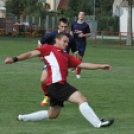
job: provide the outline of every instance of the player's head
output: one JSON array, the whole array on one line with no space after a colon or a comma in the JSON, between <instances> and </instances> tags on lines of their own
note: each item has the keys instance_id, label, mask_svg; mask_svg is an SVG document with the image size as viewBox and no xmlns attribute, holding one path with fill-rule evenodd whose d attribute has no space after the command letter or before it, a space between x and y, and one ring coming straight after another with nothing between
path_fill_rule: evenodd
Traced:
<instances>
[{"instance_id":1,"label":"player's head","mask_svg":"<svg viewBox=\"0 0 134 134\"><path fill-rule=\"evenodd\" d=\"M60 32L67 32L69 23L67 19L65 18L61 18L59 19L58 28Z\"/></svg>"},{"instance_id":2,"label":"player's head","mask_svg":"<svg viewBox=\"0 0 134 134\"><path fill-rule=\"evenodd\" d=\"M85 13L82 11L81 10L78 14L78 20L79 20L83 21L85 16Z\"/></svg>"},{"instance_id":3,"label":"player's head","mask_svg":"<svg viewBox=\"0 0 134 134\"><path fill-rule=\"evenodd\" d=\"M57 34L55 40L56 43L55 44L56 46L63 50L65 50L67 48L69 41L68 35L65 33L61 32Z\"/></svg>"}]
</instances>

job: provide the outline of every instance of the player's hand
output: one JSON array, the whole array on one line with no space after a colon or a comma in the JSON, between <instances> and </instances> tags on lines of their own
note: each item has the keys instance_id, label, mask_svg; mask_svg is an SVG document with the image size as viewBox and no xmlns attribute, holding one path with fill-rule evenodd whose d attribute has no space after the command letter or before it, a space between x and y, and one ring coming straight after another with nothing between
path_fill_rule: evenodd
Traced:
<instances>
[{"instance_id":1,"label":"player's hand","mask_svg":"<svg viewBox=\"0 0 134 134\"><path fill-rule=\"evenodd\" d=\"M13 59L8 57L8 58L5 59L5 64L10 64L14 63Z\"/></svg>"},{"instance_id":2,"label":"player's hand","mask_svg":"<svg viewBox=\"0 0 134 134\"><path fill-rule=\"evenodd\" d=\"M74 35L72 31L70 31L69 33L73 38L74 36Z\"/></svg>"},{"instance_id":3,"label":"player's hand","mask_svg":"<svg viewBox=\"0 0 134 134\"><path fill-rule=\"evenodd\" d=\"M106 64L102 64L101 67L102 69L107 70L112 70L112 67L110 65Z\"/></svg>"},{"instance_id":4,"label":"player's hand","mask_svg":"<svg viewBox=\"0 0 134 134\"><path fill-rule=\"evenodd\" d=\"M81 34L77 34L79 35L77 36L81 38L85 36L84 35L83 33L79 33Z\"/></svg>"}]
</instances>

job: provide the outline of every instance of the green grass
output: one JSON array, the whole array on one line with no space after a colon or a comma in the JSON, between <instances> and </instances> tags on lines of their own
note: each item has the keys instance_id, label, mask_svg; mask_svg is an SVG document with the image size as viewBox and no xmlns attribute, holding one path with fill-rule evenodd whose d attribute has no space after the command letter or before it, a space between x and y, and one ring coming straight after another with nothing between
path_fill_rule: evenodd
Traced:
<instances>
[{"instance_id":1,"label":"green grass","mask_svg":"<svg viewBox=\"0 0 134 134\"><path fill-rule=\"evenodd\" d=\"M85 62L100 63L109 63L113 67L112 71L108 71L100 70L92 71L82 70L82 79L75 79L75 73L69 72L68 81L73 85L79 89L87 98L90 105L92 107L99 117L104 117L105 119L114 118L115 122L112 127L106 128L97 129L93 127L83 118L78 109L76 105L66 102L64 107L61 112L58 118L54 120L47 120L39 122L18 122L16 119L19 114L23 114L32 112L43 109L48 109L48 106L44 108L40 107L40 102L43 98L43 94L40 85L40 81L39 81L41 73L43 67L43 63L38 60L38 58L34 58L26 61L20 62L10 65L3 64L6 57L13 57L21 53L31 50L35 49L37 45L37 39L32 39L32 43L28 38L0 38L0 86L0 134L64 134L133 134L134 125L134 81L134 51L133 46L130 47L124 46L120 49L118 49L118 44L116 40L110 40L103 44L101 40L97 40L98 43L96 47L93 47L93 41L89 40L86 51L84 59Z\"/></svg>"}]
</instances>

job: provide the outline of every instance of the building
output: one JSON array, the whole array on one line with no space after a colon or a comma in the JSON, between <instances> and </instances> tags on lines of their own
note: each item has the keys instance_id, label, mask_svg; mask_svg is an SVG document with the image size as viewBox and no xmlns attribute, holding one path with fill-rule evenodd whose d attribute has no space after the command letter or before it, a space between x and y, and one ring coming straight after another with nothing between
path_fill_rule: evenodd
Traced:
<instances>
[{"instance_id":1,"label":"building","mask_svg":"<svg viewBox=\"0 0 134 134\"><path fill-rule=\"evenodd\" d=\"M57 10L61 10L66 8L67 6L67 0L38 0L38 2L41 2L45 4L48 4L49 11L56 12Z\"/></svg>"},{"instance_id":2,"label":"building","mask_svg":"<svg viewBox=\"0 0 134 134\"><path fill-rule=\"evenodd\" d=\"M0 0L0 18L5 18L6 16L6 10L5 5L5 1Z\"/></svg>"},{"instance_id":3,"label":"building","mask_svg":"<svg viewBox=\"0 0 134 134\"><path fill-rule=\"evenodd\" d=\"M128 18L127 20L128 16L128 2L126 1L124 1L120 3L120 6L123 12L121 16L120 17L120 32L122 32L122 35L127 35L127 22ZM132 9L132 31L134 31L134 6Z\"/></svg>"},{"instance_id":4,"label":"building","mask_svg":"<svg viewBox=\"0 0 134 134\"><path fill-rule=\"evenodd\" d=\"M115 11L120 5L120 3L124 0L114 0L113 7L113 15Z\"/></svg>"}]
</instances>

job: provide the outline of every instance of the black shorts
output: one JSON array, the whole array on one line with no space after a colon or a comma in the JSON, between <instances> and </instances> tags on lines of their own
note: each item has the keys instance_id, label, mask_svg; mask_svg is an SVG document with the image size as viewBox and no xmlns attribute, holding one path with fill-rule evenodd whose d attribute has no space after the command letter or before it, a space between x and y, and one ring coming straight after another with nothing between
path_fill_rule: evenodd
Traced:
<instances>
[{"instance_id":1,"label":"black shorts","mask_svg":"<svg viewBox=\"0 0 134 134\"><path fill-rule=\"evenodd\" d=\"M50 98L50 106L55 106L57 105L63 107L64 105L63 106L64 101L66 101L70 96L72 94L76 91L78 90L72 86L68 83L65 82L64 84L54 83L52 84L47 87L48 89L48 95Z\"/></svg>"}]
</instances>

